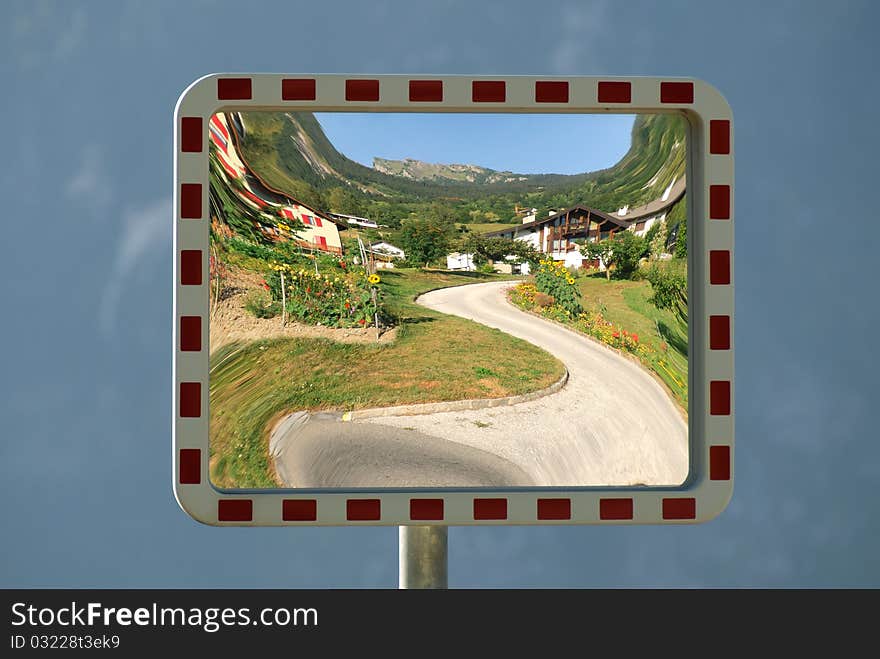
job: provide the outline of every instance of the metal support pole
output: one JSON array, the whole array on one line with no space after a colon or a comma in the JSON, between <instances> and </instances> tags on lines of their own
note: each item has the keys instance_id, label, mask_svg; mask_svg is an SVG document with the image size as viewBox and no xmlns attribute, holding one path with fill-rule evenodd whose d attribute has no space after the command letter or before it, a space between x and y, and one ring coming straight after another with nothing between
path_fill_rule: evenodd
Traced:
<instances>
[{"instance_id":1,"label":"metal support pole","mask_svg":"<svg viewBox=\"0 0 880 659\"><path fill-rule=\"evenodd\" d=\"M399 531L399 589L446 589L448 585L448 530L446 526L400 526Z\"/></svg>"}]
</instances>

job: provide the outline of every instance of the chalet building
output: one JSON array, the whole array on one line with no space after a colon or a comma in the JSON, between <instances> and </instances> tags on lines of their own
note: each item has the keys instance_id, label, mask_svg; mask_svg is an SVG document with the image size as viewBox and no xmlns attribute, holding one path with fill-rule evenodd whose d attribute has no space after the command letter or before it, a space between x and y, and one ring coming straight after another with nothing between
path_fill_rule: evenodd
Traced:
<instances>
[{"instance_id":1,"label":"chalet building","mask_svg":"<svg viewBox=\"0 0 880 659\"><path fill-rule=\"evenodd\" d=\"M217 148L216 153L222 169L221 176L231 183L230 187L244 203L255 211L254 216L260 231L271 240L293 240L304 248L338 254L342 254L342 245L339 233L339 226L345 228L345 223L327 213L314 209L269 185L252 170L244 159L239 146L244 130L244 125L238 113L216 113L209 123L209 135L212 142ZM294 227L286 221L302 221L303 227Z\"/></svg>"},{"instance_id":2,"label":"chalet building","mask_svg":"<svg viewBox=\"0 0 880 659\"><path fill-rule=\"evenodd\" d=\"M575 241L582 240L589 242L602 241L621 231L629 230L642 237L655 222L664 221L670 208L681 199L686 189L685 178L672 183L661 198L643 206L632 209L625 207L614 213L609 213L581 205L558 211L550 211L546 217L536 218L535 211L523 218L522 225L484 234L491 236L530 242L538 252L548 255L555 261L563 262L566 267L598 266L602 264L588 262L581 254Z\"/></svg>"}]
</instances>

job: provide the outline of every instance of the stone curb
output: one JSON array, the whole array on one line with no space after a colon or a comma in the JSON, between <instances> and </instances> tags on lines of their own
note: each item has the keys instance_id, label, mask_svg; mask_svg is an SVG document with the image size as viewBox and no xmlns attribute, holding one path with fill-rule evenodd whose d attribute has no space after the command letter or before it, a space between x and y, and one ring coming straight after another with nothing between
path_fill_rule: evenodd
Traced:
<instances>
[{"instance_id":1,"label":"stone curb","mask_svg":"<svg viewBox=\"0 0 880 659\"><path fill-rule=\"evenodd\" d=\"M563 388L567 382L569 377L568 369L564 366L564 373L561 378L551 385L541 390L524 394L499 398L483 399L472 399L431 403L406 405L350 411L342 414L342 421L352 421L361 419L394 416L422 415L443 412L484 409L493 407L508 406L538 399L557 392Z\"/></svg>"}]
</instances>

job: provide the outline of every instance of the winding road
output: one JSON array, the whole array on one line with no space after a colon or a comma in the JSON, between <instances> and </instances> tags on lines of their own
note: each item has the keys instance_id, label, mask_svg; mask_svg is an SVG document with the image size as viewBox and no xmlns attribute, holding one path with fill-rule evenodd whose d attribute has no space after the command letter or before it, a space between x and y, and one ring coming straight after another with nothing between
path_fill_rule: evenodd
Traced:
<instances>
[{"instance_id":1,"label":"winding road","mask_svg":"<svg viewBox=\"0 0 880 659\"><path fill-rule=\"evenodd\" d=\"M532 401L486 409L368 418L346 422L325 415L298 417L300 422L277 425L270 444L280 477L291 487L449 487L678 485L686 479L688 468L687 424L661 385L638 365L586 337L516 309L506 300L505 291L512 282L494 282L442 289L422 295L417 302L441 312L464 317L524 339L558 357L568 368L569 382L558 392Z\"/></svg>"}]
</instances>

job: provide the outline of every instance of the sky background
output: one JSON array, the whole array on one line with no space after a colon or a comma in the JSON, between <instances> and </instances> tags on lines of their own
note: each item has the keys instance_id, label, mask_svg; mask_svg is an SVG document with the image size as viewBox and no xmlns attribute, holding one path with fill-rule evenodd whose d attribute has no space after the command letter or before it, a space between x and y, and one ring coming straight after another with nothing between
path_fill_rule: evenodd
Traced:
<instances>
[{"instance_id":1,"label":"sky background","mask_svg":"<svg viewBox=\"0 0 880 659\"><path fill-rule=\"evenodd\" d=\"M467 114L447 113L338 113L316 113L325 133L337 150L351 159L371 167L374 156L395 160L410 158L430 163L451 164L472 164L496 170L527 174L540 173L575 174L607 168L619 161L630 147L634 115Z\"/></svg>"},{"instance_id":2,"label":"sky background","mask_svg":"<svg viewBox=\"0 0 880 659\"><path fill-rule=\"evenodd\" d=\"M880 436L876 423L878 348L876 176L878 151L877 2L533 2L495 1L256 3L257 9L230 2L4 2L0 41L3 231L0 397L0 487L3 495L0 587L396 587L398 531L394 528L231 529L202 526L183 514L172 497L170 457L172 230L172 113L177 97L191 81L210 72L616 75L695 76L721 89L734 110L736 160L736 485L730 507L711 524L683 527L536 527L454 528L450 530L450 584L455 587L880 586Z\"/></svg>"}]
</instances>

